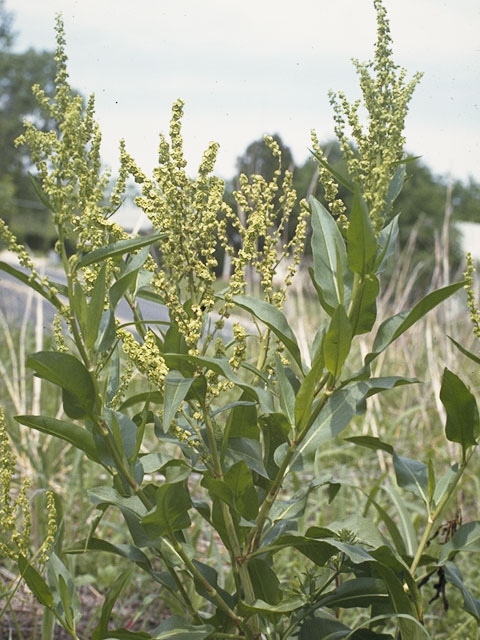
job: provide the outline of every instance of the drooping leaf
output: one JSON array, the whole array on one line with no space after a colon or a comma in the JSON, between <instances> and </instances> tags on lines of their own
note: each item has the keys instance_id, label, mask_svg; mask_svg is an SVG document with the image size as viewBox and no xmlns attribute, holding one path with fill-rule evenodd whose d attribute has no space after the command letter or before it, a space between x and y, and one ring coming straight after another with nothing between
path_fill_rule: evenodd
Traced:
<instances>
[{"instance_id":1,"label":"drooping leaf","mask_svg":"<svg viewBox=\"0 0 480 640\"><path fill-rule=\"evenodd\" d=\"M461 281L429 293L421 300L409 311L404 311L389 318L381 324L376 335L373 347L373 351L366 356L364 364L368 364L373 360L391 344L395 340L427 313L439 304L464 286L465 282Z\"/></svg>"},{"instance_id":2,"label":"drooping leaf","mask_svg":"<svg viewBox=\"0 0 480 640\"><path fill-rule=\"evenodd\" d=\"M93 438L87 430L72 423L44 416L28 416L22 415L20 416L15 416L15 420L21 424L35 429L39 431L62 439L71 444L78 449L82 451L93 461L100 463Z\"/></svg>"},{"instance_id":3,"label":"drooping leaf","mask_svg":"<svg viewBox=\"0 0 480 640\"><path fill-rule=\"evenodd\" d=\"M474 446L477 442L480 431L480 421L478 408L475 397L459 377L447 368L445 368L443 373L442 382L440 393L440 399L446 410L447 415L446 430L446 436L449 441L460 444L465 451L469 446Z\"/></svg>"},{"instance_id":4,"label":"drooping leaf","mask_svg":"<svg viewBox=\"0 0 480 640\"><path fill-rule=\"evenodd\" d=\"M69 394L68 398L77 411L82 411L82 415L88 414L94 407L96 399L94 386L90 374L81 361L71 354L49 351L40 351L27 357L27 366L33 369L36 375L49 381L59 386ZM74 418L81 417L75 414Z\"/></svg>"},{"instance_id":5,"label":"drooping leaf","mask_svg":"<svg viewBox=\"0 0 480 640\"><path fill-rule=\"evenodd\" d=\"M196 625L192 625L179 616L173 615L166 619L157 629L152 636L154 640L204 640L210 636L215 630L210 624Z\"/></svg>"},{"instance_id":6,"label":"drooping leaf","mask_svg":"<svg viewBox=\"0 0 480 640\"><path fill-rule=\"evenodd\" d=\"M463 582L463 577L457 566L452 562L447 562L445 565L445 579L459 589L462 594L464 601L464 609L474 617L480 621L480 602L478 599L474 598L470 591Z\"/></svg>"},{"instance_id":7,"label":"drooping leaf","mask_svg":"<svg viewBox=\"0 0 480 640\"><path fill-rule=\"evenodd\" d=\"M188 511L192 506L190 495L185 479L180 482L167 482L158 487L155 494L156 506L154 510L142 518L142 524L146 532L152 539L161 537L167 534L171 535L175 532L186 528L190 526L191 522Z\"/></svg>"},{"instance_id":8,"label":"drooping leaf","mask_svg":"<svg viewBox=\"0 0 480 640\"><path fill-rule=\"evenodd\" d=\"M112 258L136 251L146 246L150 246L157 241L163 238L166 234L162 232L158 232L153 234L120 241L89 252L76 264L77 268L82 268L91 264L102 262L108 258Z\"/></svg>"},{"instance_id":9,"label":"drooping leaf","mask_svg":"<svg viewBox=\"0 0 480 640\"><path fill-rule=\"evenodd\" d=\"M280 582L275 572L265 560L258 558L251 558L248 563L248 570L252 583L255 596L259 599L271 605L276 605L281 602L283 593L280 587Z\"/></svg>"},{"instance_id":10,"label":"drooping leaf","mask_svg":"<svg viewBox=\"0 0 480 640\"><path fill-rule=\"evenodd\" d=\"M479 357L470 351L468 350L455 340L449 336L447 336L459 350L462 353L471 360L477 364L480 364L480 357Z\"/></svg>"},{"instance_id":11,"label":"drooping leaf","mask_svg":"<svg viewBox=\"0 0 480 640\"><path fill-rule=\"evenodd\" d=\"M440 565L446 563L450 558L454 558L457 553L467 551L470 553L475 552L480 552L480 521L473 521L460 526L455 533L452 538L442 545L438 562Z\"/></svg>"},{"instance_id":12,"label":"drooping leaf","mask_svg":"<svg viewBox=\"0 0 480 640\"><path fill-rule=\"evenodd\" d=\"M397 455L395 451L393 454L393 461L397 482L400 487L412 492L422 498L427 505L429 501L428 496L428 467L422 462Z\"/></svg>"},{"instance_id":13,"label":"drooping leaf","mask_svg":"<svg viewBox=\"0 0 480 640\"><path fill-rule=\"evenodd\" d=\"M302 364L300 352L295 335L290 327L286 318L281 310L267 302L251 296L245 295L235 295L232 300L235 304L251 313L266 325L277 337L289 352L302 371Z\"/></svg>"},{"instance_id":14,"label":"drooping leaf","mask_svg":"<svg viewBox=\"0 0 480 640\"><path fill-rule=\"evenodd\" d=\"M37 292L54 305L59 311L62 307L62 303L58 298L50 296L43 286L34 280L31 280L29 274L22 271L5 262L0 261L0 270L4 271L32 289ZM52 286L58 290L63 295L67 295L67 290L65 285L51 282Z\"/></svg>"},{"instance_id":15,"label":"drooping leaf","mask_svg":"<svg viewBox=\"0 0 480 640\"><path fill-rule=\"evenodd\" d=\"M47 584L43 578L29 562L21 555L19 555L17 560L21 576L25 581L31 591L40 604L48 608L52 608L54 601L53 596Z\"/></svg>"},{"instance_id":16,"label":"drooping leaf","mask_svg":"<svg viewBox=\"0 0 480 640\"><path fill-rule=\"evenodd\" d=\"M388 600L388 594L384 581L377 578L365 577L360 577L345 582L341 584L332 591L324 596L318 601L318 605L333 608L337 607L344 608L351 608L356 607L367 608L376 603L383 603Z\"/></svg>"}]
</instances>

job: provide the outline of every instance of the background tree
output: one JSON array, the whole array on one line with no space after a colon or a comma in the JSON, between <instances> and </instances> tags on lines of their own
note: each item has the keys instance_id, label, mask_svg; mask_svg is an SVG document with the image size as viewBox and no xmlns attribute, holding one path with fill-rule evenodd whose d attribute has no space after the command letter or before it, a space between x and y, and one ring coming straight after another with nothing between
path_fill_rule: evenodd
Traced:
<instances>
[{"instance_id":1,"label":"background tree","mask_svg":"<svg viewBox=\"0 0 480 640\"><path fill-rule=\"evenodd\" d=\"M52 92L55 73L55 66L52 52L38 51L31 48L22 53L13 52L12 48L15 38L15 34L12 28L12 15L6 10L4 0L0 0L0 147L2 151L0 158L0 215L10 226L20 240L27 243L32 249L47 250L53 235L53 230L46 210L36 196L28 175L31 165L24 148L15 148L14 141L23 131L23 119L27 117L35 122L40 129L51 129L53 124L46 120L33 96L31 88L33 84L40 84L50 96Z\"/></svg>"}]
</instances>

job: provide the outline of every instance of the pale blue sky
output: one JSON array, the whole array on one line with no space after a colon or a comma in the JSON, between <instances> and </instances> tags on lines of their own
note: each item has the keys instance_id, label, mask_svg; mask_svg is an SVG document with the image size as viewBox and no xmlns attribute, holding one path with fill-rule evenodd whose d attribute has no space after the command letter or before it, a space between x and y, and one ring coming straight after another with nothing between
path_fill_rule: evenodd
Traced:
<instances>
[{"instance_id":1,"label":"pale blue sky","mask_svg":"<svg viewBox=\"0 0 480 640\"><path fill-rule=\"evenodd\" d=\"M53 19L58 10L63 13L67 37L71 84L85 94L96 93L97 115L104 137L103 158L116 171L118 140L125 136L128 149L147 172L155 165L158 132L168 130L171 103L179 96L186 102L184 124L185 148L192 174L209 140L221 143L217 172L227 178L234 174L235 160L251 141L266 133L279 133L292 150L297 164L308 156L310 127L316 128L321 141L333 136L333 125L327 90L343 89L352 98L359 94L350 58L368 59L372 55L375 36L375 19L372 0L241 0L115 0L6 0L7 8L15 13L15 27L18 32L17 48L54 48ZM480 180L480 8L479 0L385 0L390 17L396 61L410 72L423 71L424 76L411 104L406 130L408 150L422 157L435 173Z\"/></svg>"}]
</instances>

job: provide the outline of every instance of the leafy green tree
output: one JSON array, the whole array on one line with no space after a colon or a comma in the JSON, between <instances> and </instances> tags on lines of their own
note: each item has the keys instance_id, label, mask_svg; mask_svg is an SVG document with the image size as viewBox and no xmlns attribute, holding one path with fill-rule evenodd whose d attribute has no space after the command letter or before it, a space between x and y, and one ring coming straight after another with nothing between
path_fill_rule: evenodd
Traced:
<instances>
[{"instance_id":1,"label":"leafy green tree","mask_svg":"<svg viewBox=\"0 0 480 640\"><path fill-rule=\"evenodd\" d=\"M52 95L55 75L55 65L52 52L38 51L31 48L21 54L12 50L15 35L12 29L12 16L5 8L4 0L0 0L0 146L2 150L0 157L0 192L1 196L0 215L8 223L19 238L35 249L46 250L53 235L53 228L49 223L48 212L38 201L28 175L31 163L24 149L15 147L14 141L23 131L23 120L27 117L43 130L52 128L52 124L42 113L39 106L32 93L32 85L37 83L44 87L47 95Z\"/></svg>"}]
</instances>

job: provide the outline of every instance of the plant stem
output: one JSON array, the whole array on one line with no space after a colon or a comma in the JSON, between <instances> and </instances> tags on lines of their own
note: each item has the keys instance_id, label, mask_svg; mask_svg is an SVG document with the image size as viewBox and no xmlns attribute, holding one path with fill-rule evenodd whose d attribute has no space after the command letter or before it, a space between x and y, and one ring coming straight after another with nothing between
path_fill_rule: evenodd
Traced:
<instances>
[{"instance_id":1,"label":"plant stem","mask_svg":"<svg viewBox=\"0 0 480 640\"><path fill-rule=\"evenodd\" d=\"M453 482L449 489L443 497L434 511L429 514L428 521L410 568L410 574L414 577L422 556L424 550L430 538L432 530L436 522L440 517L454 494L455 489L461 478L467 466L470 459L475 451L475 447L472 447L470 451L461 464L458 469Z\"/></svg>"}]
</instances>

